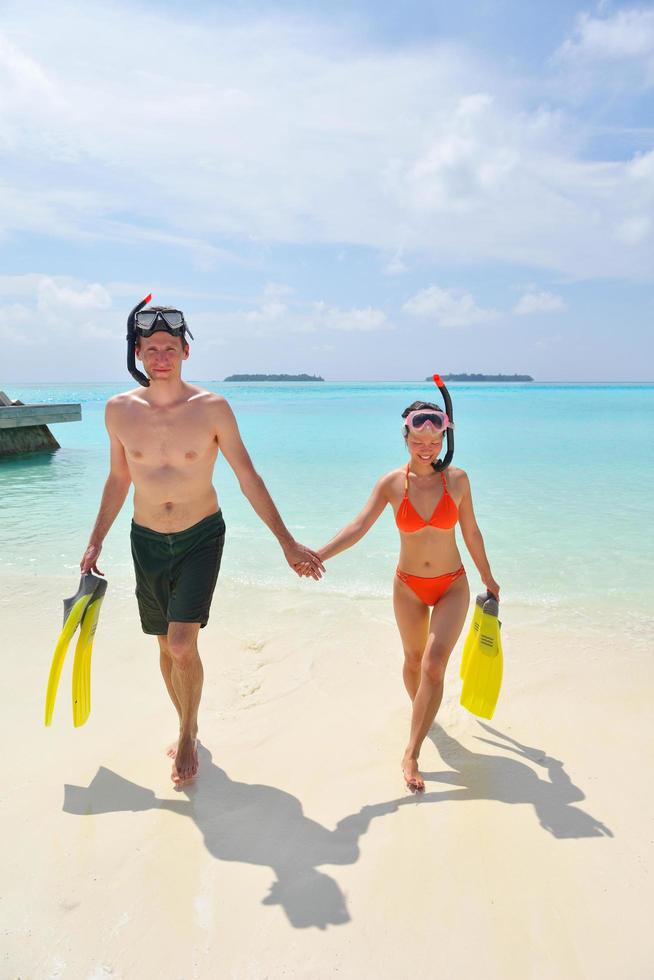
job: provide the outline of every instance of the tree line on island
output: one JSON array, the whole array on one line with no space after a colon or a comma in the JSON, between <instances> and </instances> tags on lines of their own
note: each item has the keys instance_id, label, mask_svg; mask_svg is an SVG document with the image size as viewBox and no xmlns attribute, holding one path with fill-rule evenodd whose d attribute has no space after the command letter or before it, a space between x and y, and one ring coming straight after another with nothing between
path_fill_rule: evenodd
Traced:
<instances>
[{"instance_id":1,"label":"tree line on island","mask_svg":"<svg viewBox=\"0 0 654 980\"><path fill-rule=\"evenodd\" d=\"M499 374L495 375L474 373L474 374L463 373L461 374L444 374L441 376L444 381L467 382L533 382L534 378L529 375L514 374L510 375ZM434 376L429 376L425 380L430 382Z\"/></svg>"},{"instance_id":2,"label":"tree line on island","mask_svg":"<svg viewBox=\"0 0 654 980\"><path fill-rule=\"evenodd\" d=\"M293 382L323 382L324 378L316 375L300 374L295 375L285 374L233 374L224 379L225 382Z\"/></svg>"},{"instance_id":3,"label":"tree line on island","mask_svg":"<svg viewBox=\"0 0 654 980\"><path fill-rule=\"evenodd\" d=\"M224 382L324 382L324 377L316 375L300 374L295 375L285 374L234 374L225 378ZM474 382L531 382L535 380L532 376L519 374L507 375L501 374L493 375L465 373L461 374L442 374L443 381ZM433 376L429 376L424 380L431 381Z\"/></svg>"}]
</instances>

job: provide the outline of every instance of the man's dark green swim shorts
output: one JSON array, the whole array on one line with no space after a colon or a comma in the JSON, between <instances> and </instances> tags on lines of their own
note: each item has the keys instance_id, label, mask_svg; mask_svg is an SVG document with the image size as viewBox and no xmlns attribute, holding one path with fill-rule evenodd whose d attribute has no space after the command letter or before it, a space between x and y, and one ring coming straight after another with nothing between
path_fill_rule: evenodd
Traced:
<instances>
[{"instance_id":1,"label":"man's dark green swim shorts","mask_svg":"<svg viewBox=\"0 0 654 980\"><path fill-rule=\"evenodd\" d=\"M208 620L211 603L220 567L225 535L225 525L222 514L218 511L185 530L174 533L161 533L131 522L131 546L136 576L136 593L143 632L149 634L166 636L170 622L199 623L204 627Z\"/></svg>"}]
</instances>

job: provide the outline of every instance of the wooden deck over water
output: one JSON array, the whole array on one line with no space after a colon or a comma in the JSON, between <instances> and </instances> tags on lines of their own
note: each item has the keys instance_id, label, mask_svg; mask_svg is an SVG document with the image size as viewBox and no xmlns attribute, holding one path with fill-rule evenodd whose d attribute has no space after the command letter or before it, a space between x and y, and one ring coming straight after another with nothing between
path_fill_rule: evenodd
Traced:
<instances>
[{"instance_id":1,"label":"wooden deck over water","mask_svg":"<svg viewBox=\"0 0 654 980\"><path fill-rule=\"evenodd\" d=\"M81 405L77 403L69 403L65 404L36 404L16 406L10 406L0 405L0 429L50 424L81 420Z\"/></svg>"},{"instance_id":2,"label":"wooden deck over water","mask_svg":"<svg viewBox=\"0 0 654 980\"><path fill-rule=\"evenodd\" d=\"M61 447L48 428L48 424L81 420L81 405L77 403L49 404L35 404L25 405L17 400L13 402L5 392L0 391L0 457L14 456L36 452L53 451Z\"/></svg>"}]
</instances>

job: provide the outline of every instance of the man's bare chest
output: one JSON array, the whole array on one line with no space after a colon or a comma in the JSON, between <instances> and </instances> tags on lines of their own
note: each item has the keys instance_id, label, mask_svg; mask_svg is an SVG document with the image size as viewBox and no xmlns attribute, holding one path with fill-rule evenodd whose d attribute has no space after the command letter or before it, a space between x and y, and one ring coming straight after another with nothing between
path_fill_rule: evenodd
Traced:
<instances>
[{"instance_id":1,"label":"man's bare chest","mask_svg":"<svg viewBox=\"0 0 654 980\"><path fill-rule=\"evenodd\" d=\"M153 466L182 466L205 460L214 460L217 452L217 443L215 431L202 414L192 415L186 413L157 411L146 414L137 413L121 425L118 435L124 447L128 461Z\"/></svg>"}]
</instances>

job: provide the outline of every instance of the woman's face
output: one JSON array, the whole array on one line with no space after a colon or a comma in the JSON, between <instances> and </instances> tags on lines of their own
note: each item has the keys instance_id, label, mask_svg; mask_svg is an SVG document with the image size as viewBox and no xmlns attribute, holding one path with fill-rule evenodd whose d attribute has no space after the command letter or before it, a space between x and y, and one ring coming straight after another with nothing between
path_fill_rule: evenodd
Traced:
<instances>
[{"instance_id":1,"label":"woman's face","mask_svg":"<svg viewBox=\"0 0 654 980\"><path fill-rule=\"evenodd\" d=\"M407 447L413 459L421 463L431 463L436 460L441 450L443 439L443 434L438 432L431 426L427 424L422 431L414 433L410 430L407 437Z\"/></svg>"}]
</instances>

